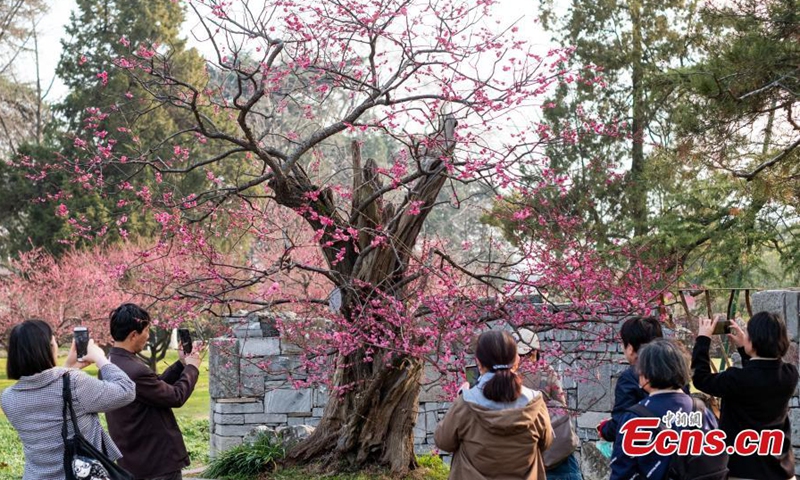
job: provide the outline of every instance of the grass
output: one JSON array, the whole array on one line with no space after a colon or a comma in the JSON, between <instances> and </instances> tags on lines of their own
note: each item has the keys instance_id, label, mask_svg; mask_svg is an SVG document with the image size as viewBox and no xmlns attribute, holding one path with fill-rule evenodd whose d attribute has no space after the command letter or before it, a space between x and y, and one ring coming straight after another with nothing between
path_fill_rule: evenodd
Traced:
<instances>
[{"instance_id":1,"label":"grass","mask_svg":"<svg viewBox=\"0 0 800 480\"><path fill-rule=\"evenodd\" d=\"M191 397L182 408L174 410L186 444L192 463L193 467L207 464L208 460L209 436L209 424L208 420L210 400L208 388L208 366L206 360L201 367L199 380ZM0 480L18 479L22 477L24 462L22 446L15 431L0 408L0 452L4 452L0 459ZM9 380L6 376L6 358L0 356L0 392L14 384L15 380ZM177 360L177 351L169 351L164 361L159 363L159 371L162 371ZM83 370L88 374L97 376L97 368L92 365ZM62 356L57 364L62 365L66 356ZM101 422L105 427L105 417L101 415Z\"/></svg>"}]
</instances>

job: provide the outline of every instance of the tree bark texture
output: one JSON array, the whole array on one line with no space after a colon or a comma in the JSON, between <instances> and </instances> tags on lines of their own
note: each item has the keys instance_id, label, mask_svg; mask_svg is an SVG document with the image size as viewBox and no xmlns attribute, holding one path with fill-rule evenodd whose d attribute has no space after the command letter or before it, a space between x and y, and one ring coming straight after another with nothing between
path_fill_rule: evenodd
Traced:
<instances>
[{"instance_id":1,"label":"tree bark texture","mask_svg":"<svg viewBox=\"0 0 800 480\"><path fill-rule=\"evenodd\" d=\"M395 474L402 475L417 467L413 444L413 430L418 414L418 399L423 369L422 361L404 353L377 351L366 361L366 352L361 348L348 355L339 354L331 392L323 417L313 434L290 452L289 461L295 463L320 462L327 465L336 464L336 470L347 469L356 470L368 465L377 465L389 468ZM404 301L409 262L423 224L447 178L444 158L452 154L456 121L448 116L430 139L417 157L418 175L398 207L381 198L385 192L378 176L375 162L371 158L362 163L359 143L352 143L353 196L349 221L335 215L336 225L351 225L359 230L356 248L340 241L323 250L331 269L337 271L336 284L343 294L342 315L346 321L356 321L360 312L358 307L369 304L375 289L400 301ZM330 195L320 195L314 206L317 212L322 211L337 215ZM342 247L348 248L345 261L333 262ZM324 243L334 240L325 234L319 242ZM408 213L412 205L419 213ZM384 237L382 242L374 243L378 236ZM319 228L312 219L308 221L313 227Z\"/></svg>"}]
</instances>

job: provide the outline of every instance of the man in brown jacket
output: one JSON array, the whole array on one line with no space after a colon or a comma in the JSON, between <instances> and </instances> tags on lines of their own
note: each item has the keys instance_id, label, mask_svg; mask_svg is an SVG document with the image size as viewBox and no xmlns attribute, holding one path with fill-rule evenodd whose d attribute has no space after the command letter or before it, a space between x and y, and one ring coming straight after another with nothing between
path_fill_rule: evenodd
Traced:
<instances>
[{"instance_id":1,"label":"man in brown jacket","mask_svg":"<svg viewBox=\"0 0 800 480\"><path fill-rule=\"evenodd\" d=\"M136 304L123 304L111 313L110 322L111 335L115 346L110 350L109 359L129 376L136 383L136 400L128 406L106 413L109 433L123 455L118 464L133 474L137 480L182 480L181 469L191 464L181 433L171 409L180 407L187 401L194 389L199 375L200 358L197 351L187 355L180 351L180 360L166 369L162 375L156 375L136 354L144 349L149 337L150 315Z\"/></svg>"}]
</instances>

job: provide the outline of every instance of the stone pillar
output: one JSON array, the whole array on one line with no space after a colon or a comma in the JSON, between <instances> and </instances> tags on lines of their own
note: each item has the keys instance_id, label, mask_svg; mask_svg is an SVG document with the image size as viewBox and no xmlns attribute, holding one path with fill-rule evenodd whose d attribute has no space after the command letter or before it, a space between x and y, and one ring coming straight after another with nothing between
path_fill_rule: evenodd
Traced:
<instances>
[{"instance_id":1,"label":"stone pillar","mask_svg":"<svg viewBox=\"0 0 800 480\"><path fill-rule=\"evenodd\" d=\"M241 443L246 435L261 425L273 428L304 424L315 425L320 421L327 398L324 388L312 388L294 389L289 381L291 377L298 378L296 370L300 365L301 349L281 339L275 325L275 314L263 314L229 320L234 335L212 339L209 353L210 427L210 454L213 458L218 453Z\"/></svg>"}]
</instances>

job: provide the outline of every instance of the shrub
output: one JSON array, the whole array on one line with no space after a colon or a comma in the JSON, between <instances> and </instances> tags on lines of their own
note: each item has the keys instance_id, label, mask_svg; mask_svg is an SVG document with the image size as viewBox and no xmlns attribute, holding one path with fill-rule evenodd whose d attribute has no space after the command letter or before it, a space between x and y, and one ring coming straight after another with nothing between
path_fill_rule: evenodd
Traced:
<instances>
[{"instance_id":1,"label":"shrub","mask_svg":"<svg viewBox=\"0 0 800 480\"><path fill-rule=\"evenodd\" d=\"M211 461L210 465L203 474L204 477L228 480L249 480L261 473L275 470L278 462L285 457L286 451L281 439L269 434L262 434L251 444L246 443L227 450Z\"/></svg>"}]
</instances>

